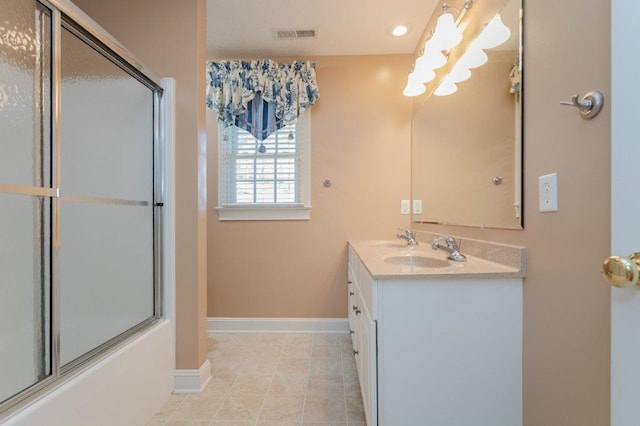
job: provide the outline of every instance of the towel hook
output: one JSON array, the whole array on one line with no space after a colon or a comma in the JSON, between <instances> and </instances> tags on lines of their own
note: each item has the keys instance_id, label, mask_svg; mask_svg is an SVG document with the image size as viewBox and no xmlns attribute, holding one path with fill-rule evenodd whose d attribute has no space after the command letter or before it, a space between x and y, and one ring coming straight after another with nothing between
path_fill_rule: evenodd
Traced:
<instances>
[{"instance_id":1,"label":"towel hook","mask_svg":"<svg viewBox=\"0 0 640 426\"><path fill-rule=\"evenodd\" d=\"M560 102L561 105L573 106L579 109L582 119L591 119L598 115L601 110L604 103L604 97L602 93L598 91L592 91L594 92L589 92L579 101L580 94L572 95L571 102L563 101Z\"/></svg>"}]
</instances>

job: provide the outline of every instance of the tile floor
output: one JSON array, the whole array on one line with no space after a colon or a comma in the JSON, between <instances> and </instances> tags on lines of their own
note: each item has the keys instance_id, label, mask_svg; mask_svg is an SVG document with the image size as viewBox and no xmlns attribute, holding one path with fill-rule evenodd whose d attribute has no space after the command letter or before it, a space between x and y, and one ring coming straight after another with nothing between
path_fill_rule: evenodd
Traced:
<instances>
[{"instance_id":1,"label":"tile floor","mask_svg":"<svg viewBox=\"0 0 640 426\"><path fill-rule=\"evenodd\" d=\"M365 419L355 364L349 334L305 334L271 333L254 334L238 333L218 333L209 336L208 346L213 378L201 394L185 395L172 395L164 406L147 425L152 426L192 425L197 426L300 426L365 426Z\"/></svg>"}]
</instances>

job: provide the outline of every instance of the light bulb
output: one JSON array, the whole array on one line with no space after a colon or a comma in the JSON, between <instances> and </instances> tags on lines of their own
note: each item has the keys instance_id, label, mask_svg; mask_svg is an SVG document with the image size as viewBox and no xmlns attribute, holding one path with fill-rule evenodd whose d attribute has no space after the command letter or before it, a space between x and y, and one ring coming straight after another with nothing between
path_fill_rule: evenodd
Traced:
<instances>
[{"instance_id":1,"label":"light bulb","mask_svg":"<svg viewBox=\"0 0 640 426\"><path fill-rule=\"evenodd\" d=\"M423 83L420 82L419 78L414 71L409 74L407 84L403 91L403 95L408 97L412 97L417 96L422 94L427 90Z\"/></svg>"},{"instance_id":2,"label":"light bulb","mask_svg":"<svg viewBox=\"0 0 640 426\"><path fill-rule=\"evenodd\" d=\"M462 33L460 29L456 27L452 13L448 12L445 12L438 18L435 31L431 41L433 45L437 46L439 50L448 50L459 44L462 39Z\"/></svg>"},{"instance_id":3,"label":"light bulb","mask_svg":"<svg viewBox=\"0 0 640 426\"><path fill-rule=\"evenodd\" d=\"M510 29L502 22L500 14L496 14L483 30L477 39L478 45L483 49L488 49L496 47L502 44L508 40L511 34Z\"/></svg>"},{"instance_id":4,"label":"light bulb","mask_svg":"<svg viewBox=\"0 0 640 426\"><path fill-rule=\"evenodd\" d=\"M457 85L449 79L448 75L436 89L434 92L434 95L439 96L446 96L455 93L457 90Z\"/></svg>"}]
</instances>

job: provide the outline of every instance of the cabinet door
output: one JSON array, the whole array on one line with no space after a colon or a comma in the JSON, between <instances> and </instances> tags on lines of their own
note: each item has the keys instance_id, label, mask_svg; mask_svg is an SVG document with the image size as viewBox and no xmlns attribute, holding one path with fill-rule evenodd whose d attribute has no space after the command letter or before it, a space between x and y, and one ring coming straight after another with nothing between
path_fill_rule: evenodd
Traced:
<instances>
[{"instance_id":1,"label":"cabinet door","mask_svg":"<svg viewBox=\"0 0 640 426\"><path fill-rule=\"evenodd\" d=\"M363 402L367 423L369 426L377 424L377 332L377 326L376 321L373 321L361 295L358 303L359 313L356 317L356 331L358 335L358 352L356 358Z\"/></svg>"},{"instance_id":2,"label":"cabinet door","mask_svg":"<svg viewBox=\"0 0 640 426\"><path fill-rule=\"evenodd\" d=\"M348 280L347 293L348 291L347 309L349 329L351 334L352 342L355 347L355 342L354 338L355 332L355 313L353 307L356 303L356 292L357 286L355 276L353 272L353 266L350 262L348 265Z\"/></svg>"}]
</instances>

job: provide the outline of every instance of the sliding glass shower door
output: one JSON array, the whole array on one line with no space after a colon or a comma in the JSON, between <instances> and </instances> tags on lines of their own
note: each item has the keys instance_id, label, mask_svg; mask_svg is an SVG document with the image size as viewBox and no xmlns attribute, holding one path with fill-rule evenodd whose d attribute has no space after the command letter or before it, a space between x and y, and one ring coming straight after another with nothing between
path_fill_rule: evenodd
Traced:
<instances>
[{"instance_id":1,"label":"sliding glass shower door","mask_svg":"<svg viewBox=\"0 0 640 426\"><path fill-rule=\"evenodd\" d=\"M0 423L4 413L91 362L160 318L160 213L162 206L158 112L162 91L158 83L125 58L121 48L91 32L54 1L0 0Z\"/></svg>"},{"instance_id":2,"label":"sliding glass shower door","mask_svg":"<svg viewBox=\"0 0 640 426\"><path fill-rule=\"evenodd\" d=\"M0 20L0 339L0 403L51 375L50 293L51 289L51 207L52 203L50 119L51 113L51 13L34 2L0 0L0 9L4 19Z\"/></svg>"},{"instance_id":3,"label":"sliding glass shower door","mask_svg":"<svg viewBox=\"0 0 640 426\"><path fill-rule=\"evenodd\" d=\"M154 96L153 91L91 46L69 27L62 30L61 103L61 186L60 305L60 354L63 366L154 315L153 256L153 181Z\"/></svg>"}]
</instances>

